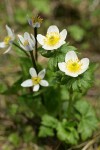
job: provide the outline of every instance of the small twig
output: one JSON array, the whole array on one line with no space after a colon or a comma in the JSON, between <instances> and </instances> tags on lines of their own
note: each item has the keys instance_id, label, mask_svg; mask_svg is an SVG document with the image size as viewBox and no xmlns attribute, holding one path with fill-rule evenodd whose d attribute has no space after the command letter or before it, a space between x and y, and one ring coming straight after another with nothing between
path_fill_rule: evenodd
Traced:
<instances>
[{"instance_id":1,"label":"small twig","mask_svg":"<svg viewBox=\"0 0 100 150\"><path fill-rule=\"evenodd\" d=\"M80 148L87 144L89 142L86 142L82 143L76 146L74 146L68 149L69 150L75 150Z\"/></svg>"}]
</instances>

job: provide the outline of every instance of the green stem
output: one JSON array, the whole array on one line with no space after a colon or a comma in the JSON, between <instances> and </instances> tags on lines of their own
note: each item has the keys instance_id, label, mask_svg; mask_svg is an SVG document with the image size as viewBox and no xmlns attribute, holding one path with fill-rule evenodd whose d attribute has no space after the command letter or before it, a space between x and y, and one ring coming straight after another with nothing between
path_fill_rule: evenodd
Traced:
<instances>
[{"instance_id":1,"label":"green stem","mask_svg":"<svg viewBox=\"0 0 100 150\"><path fill-rule=\"evenodd\" d=\"M38 71L34 57L33 52L34 51L30 51L30 55L32 60L33 66L36 70L37 73Z\"/></svg>"},{"instance_id":2,"label":"green stem","mask_svg":"<svg viewBox=\"0 0 100 150\"><path fill-rule=\"evenodd\" d=\"M68 112L68 118L70 119L71 118L72 108L72 102L73 102L72 98L73 92L71 88L70 93L70 97L68 107L67 114Z\"/></svg>"},{"instance_id":3,"label":"green stem","mask_svg":"<svg viewBox=\"0 0 100 150\"><path fill-rule=\"evenodd\" d=\"M18 48L25 53L26 56L29 57L28 53L22 48L14 42L12 44Z\"/></svg>"},{"instance_id":4,"label":"green stem","mask_svg":"<svg viewBox=\"0 0 100 150\"><path fill-rule=\"evenodd\" d=\"M34 35L36 43L35 44L35 59L37 62L38 57L37 52L37 28L35 26L34 31Z\"/></svg>"}]
</instances>

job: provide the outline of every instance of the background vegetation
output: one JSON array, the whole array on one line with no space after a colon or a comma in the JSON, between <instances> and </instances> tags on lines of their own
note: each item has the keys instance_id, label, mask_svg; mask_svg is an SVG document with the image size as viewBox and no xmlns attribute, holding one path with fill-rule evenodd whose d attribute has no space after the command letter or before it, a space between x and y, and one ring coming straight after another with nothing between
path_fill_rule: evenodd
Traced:
<instances>
[{"instance_id":1,"label":"background vegetation","mask_svg":"<svg viewBox=\"0 0 100 150\"><path fill-rule=\"evenodd\" d=\"M83 55L85 57L89 57L90 60L98 64L100 63L100 27L99 29L100 17L99 0L69 0L71 1L65 0L7 0L0 0L0 42L6 34L5 29L6 24L10 25L16 33L22 33L26 31L32 32L32 28L30 28L27 22L27 15L31 16L35 14L38 14L43 17L44 21L43 20L42 26L38 31L45 34L47 29L49 25L53 25L53 24L57 25L61 29L66 28L68 31L68 35L66 41L70 41L71 45L76 46ZM0 49L0 108L0 149L5 150L32 150L56 150L59 145L56 141L52 141L48 138L45 142L41 141L40 143L36 144L36 140L34 137L34 132L29 123L24 127L25 118L23 112L29 112L25 114L28 117L33 115L30 110L26 110L23 100L20 109L21 115L17 113L19 104L19 102L16 96L16 90L13 86L13 92L7 95L2 94L5 89L9 88L13 83L17 81L21 68L19 67L19 63L17 59L16 52L18 53L14 47L10 53L11 54L3 55L1 54L5 51L2 49ZM86 97L91 104L92 104L95 110L99 120L100 118L100 69L99 64L95 73L95 79L93 88L90 89ZM38 60L45 65L46 60L41 55ZM94 146L99 148L100 143L96 139ZM18 133L20 130L20 134L24 133L21 139ZM20 125L23 121L22 128ZM91 150L94 149L91 145ZM61 150L61 146L60 149Z\"/></svg>"}]
</instances>

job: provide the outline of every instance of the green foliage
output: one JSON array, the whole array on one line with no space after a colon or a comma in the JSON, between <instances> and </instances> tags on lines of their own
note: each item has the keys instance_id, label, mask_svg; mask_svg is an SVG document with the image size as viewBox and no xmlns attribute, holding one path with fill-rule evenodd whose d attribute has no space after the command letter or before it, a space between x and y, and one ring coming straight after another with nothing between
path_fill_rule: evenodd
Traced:
<instances>
[{"instance_id":1,"label":"green foliage","mask_svg":"<svg viewBox=\"0 0 100 150\"><path fill-rule=\"evenodd\" d=\"M30 59L26 57L21 57L20 59L20 63L22 71L22 76L25 78L29 77L29 68L33 67L32 66L32 63ZM23 66L23 64L24 64L24 65Z\"/></svg>"},{"instance_id":2,"label":"green foliage","mask_svg":"<svg viewBox=\"0 0 100 150\"><path fill-rule=\"evenodd\" d=\"M18 134L19 133L14 133L10 134L10 136L8 138L9 142L10 142L16 147L18 147L20 143L20 138Z\"/></svg>"},{"instance_id":3,"label":"green foliage","mask_svg":"<svg viewBox=\"0 0 100 150\"><path fill-rule=\"evenodd\" d=\"M46 126L41 126L39 132L38 136L41 137L55 136L54 135L54 133L52 128L44 127Z\"/></svg>"},{"instance_id":4,"label":"green foliage","mask_svg":"<svg viewBox=\"0 0 100 150\"><path fill-rule=\"evenodd\" d=\"M78 131L81 135L82 140L86 140L87 138L91 137L93 132L97 127L98 123L97 119L95 115L95 113L93 109L86 101L82 100L81 101L77 101L75 105L75 107L78 112L78 115L76 112L76 116L79 121L78 127Z\"/></svg>"},{"instance_id":5,"label":"green foliage","mask_svg":"<svg viewBox=\"0 0 100 150\"><path fill-rule=\"evenodd\" d=\"M16 10L15 8L15 21L21 24L25 24L26 22L26 17L25 17L28 12L28 14L30 13L25 10L21 8L17 8Z\"/></svg>"},{"instance_id":6,"label":"green foliage","mask_svg":"<svg viewBox=\"0 0 100 150\"><path fill-rule=\"evenodd\" d=\"M71 126L71 124L68 124L67 120L66 123L61 122L61 123L58 124L57 131L57 135L60 140L65 142L66 143L72 144L73 146L73 144L76 145L79 139L78 133L77 132L74 126Z\"/></svg>"},{"instance_id":7,"label":"green foliage","mask_svg":"<svg viewBox=\"0 0 100 150\"><path fill-rule=\"evenodd\" d=\"M1 85L0 83L0 92L1 94L5 92L7 89L6 85L2 83Z\"/></svg>"},{"instance_id":8,"label":"green foliage","mask_svg":"<svg viewBox=\"0 0 100 150\"><path fill-rule=\"evenodd\" d=\"M49 0L37 0L39 1L34 0L36 1L30 0L29 1L36 9L37 7L37 10L46 14L49 14L50 13L50 9Z\"/></svg>"},{"instance_id":9,"label":"green foliage","mask_svg":"<svg viewBox=\"0 0 100 150\"><path fill-rule=\"evenodd\" d=\"M23 137L24 142L28 143L33 141L34 139L34 132L32 127L31 126L27 126L26 128L25 126Z\"/></svg>"},{"instance_id":10,"label":"green foliage","mask_svg":"<svg viewBox=\"0 0 100 150\"><path fill-rule=\"evenodd\" d=\"M58 120L57 119L53 117L48 115L44 115L42 118L42 123L41 121L42 125L49 127L56 128L57 124L58 124Z\"/></svg>"},{"instance_id":11,"label":"green foliage","mask_svg":"<svg viewBox=\"0 0 100 150\"><path fill-rule=\"evenodd\" d=\"M77 41L80 41L84 38L85 34L85 30L79 26L77 25L71 25L68 29L72 38Z\"/></svg>"}]
</instances>

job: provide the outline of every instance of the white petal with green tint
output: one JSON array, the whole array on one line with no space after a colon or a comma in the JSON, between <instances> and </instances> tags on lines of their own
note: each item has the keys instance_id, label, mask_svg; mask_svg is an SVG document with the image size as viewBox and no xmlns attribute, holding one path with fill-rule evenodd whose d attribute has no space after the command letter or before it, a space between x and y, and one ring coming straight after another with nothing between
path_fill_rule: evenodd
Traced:
<instances>
[{"instance_id":1,"label":"white petal with green tint","mask_svg":"<svg viewBox=\"0 0 100 150\"><path fill-rule=\"evenodd\" d=\"M41 80L40 83L41 86L47 87L49 84L46 80Z\"/></svg>"},{"instance_id":2,"label":"white petal with green tint","mask_svg":"<svg viewBox=\"0 0 100 150\"><path fill-rule=\"evenodd\" d=\"M44 42L45 36L44 36L40 34L38 34L37 37L37 41L42 45L44 45Z\"/></svg>"},{"instance_id":3,"label":"white petal with green tint","mask_svg":"<svg viewBox=\"0 0 100 150\"><path fill-rule=\"evenodd\" d=\"M37 77L37 73L35 69L34 68L30 68L29 72L32 77Z\"/></svg>"},{"instance_id":4,"label":"white petal with green tint","mask_svg":"<svg viewBox=\"0 0 100 150\"><path fill-rule=\"evenodd\" d=\"M11 49L12 46L8 47L8 49L2 54L4 54L8 53Z\"/></svg>"},{"instance_id":5,"label":"white petal with green tint","mask_svg":"<svg viewBox=\"0 0 100 150\"><path fill-rule=\"evenodd\" d=\"M81 64L82 64L81 69L82 70L78 73L81 74L87 70L89 66L89 59L88 58L84 58L80 60Z\"/></svg>"},{"instance_id":6,"label":"white petal with green tint","mask_svg":"<svg viewBox=\"0 0 100 150\"><path fill-rule=\"evenodd\" d=\"M20 85L23 87L29 87L33 86L33 83L31 79L29 79L25 81Z\"/></svg>"},{"instance_id":7,"label":"white petal with green tint","mask_svg":"<svg viewBox=\"0 0 100 150\"><path fill-rule=\"evenodd\" d=\"M18 34L19 35L17 35L22 44L24 43L24 39L23 36Z\"/></svg>"},{"instance_id":8,"label":"white petal with green tint","mask_svg":"<svg viewBox=\"0 0 100 150\"><path fill-rule=\"evenodd\" d=\"M72 60L74 61L78 59L78 58L75 52L74 51L70 51L66 54L65 58L65 62L69 62L67 61Z\"/></svg>"},{"instance_id":9,"label":"white petal with green tint","mask_svg":"<svg viewBox=\"0 0 100 150\"><path fill-rule=\"evenodd\" d=\"M60 41L64 41L66 38L67 34L67 30L65 29L61 31L60 34L60 39L61 37Z\"/></svg>"},{"instance_id":10,"label":"white petal with green tint","mask_svg":"<svg viewBox=\"0 0 100 150\"><path fill-rule=\"evenodd\" d=\"M13 38L14 36L14 34L10 27L7 25L6 24L6 29L8 33L8 37L9 36Z\"/></svg>"},{"instance_id":11,"label":"white petal with green tint","mask_svg":"<svg viewBox=\"0 0 100 150\"><path fill-rule=\"evenodd\" d=\"M59 33L59 30L57 26L53 25L52 25L48 28L47 33L55 32Z\"/></svg>"},{"instance_id":12,"label":"white petal with green tint","mask_svg":"<svg viewBox=\"0 0 100 150\"><path fill-rule=\"evenodd\" d=\"M66 63L64 62L60 62L62 63L58 63L58 66L61 71L64 72L66 71Z\"/></svg>"},{"instance_id":13,"label":"white petal with green tint","mask_svg":"<svg viewBox=\"0 0 100 150\"><path fill-rule=\"evenodd\" d=\"M44 68L43 70L38 73L38 78L39 76L42 80L44 78L46 71Z\"/></svg>"},{"instance_id":14,"label":"white petal with green tint","mask_svg":"<svg viewBox=\"0 0 100 150\"><path fill-rule=\"evenodd\" d=\"M38 91L40 86L39 84L38 84L34 86L33 89L34 92Z\"/></svg>"}]
</instances>

